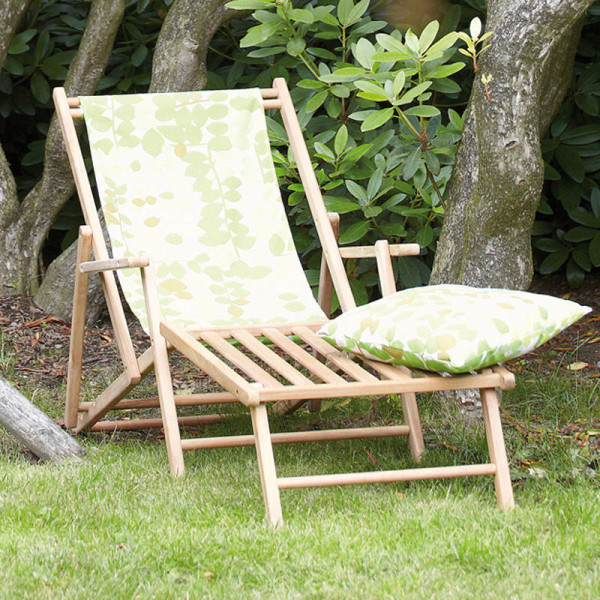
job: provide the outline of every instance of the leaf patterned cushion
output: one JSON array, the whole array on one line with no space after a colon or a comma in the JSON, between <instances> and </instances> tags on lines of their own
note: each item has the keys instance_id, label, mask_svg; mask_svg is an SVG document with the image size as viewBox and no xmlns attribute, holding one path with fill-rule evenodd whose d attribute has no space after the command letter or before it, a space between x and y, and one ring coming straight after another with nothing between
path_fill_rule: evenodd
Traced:
<instances>
[{"instance_id":1,"label":"leaf patterned cushion","mask_svg":"<svg viewBox=\"0 0 600 600\"><path fill-rule=\"evenodd\" d=\"M155 263L162 317L184 326L218 326L325 321L325 317L312 294L296 252L283 205L272 160L260 90L237 90L85 97L80 98L88 133L99 195L115 257L151 256ZM127 302L145 328L146 322L144 297L138 268L117 271Z\"/></svg>"},{"instance_id":2,"label":"leaf patterned cushion","mask_svg":"<svg viewBox=\"0 0 600 600\"><path fill-rule=\"evenodd\" d=\"M321 328L318 334L340 349L379 361L438 372L459 373L477 370L521 355L537 347L592 310L573 302L550 296L502 289L481 289L458 285L438 285L404 290L369 304L350 310Z\"/></svg>"}]
</instances>

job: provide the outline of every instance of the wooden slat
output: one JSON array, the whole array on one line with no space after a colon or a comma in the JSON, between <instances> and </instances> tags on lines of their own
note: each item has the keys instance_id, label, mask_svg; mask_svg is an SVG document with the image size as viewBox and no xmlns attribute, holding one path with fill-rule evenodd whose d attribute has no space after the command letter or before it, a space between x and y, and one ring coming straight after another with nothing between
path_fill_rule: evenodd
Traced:
<instances>
[{"instance_id":1,"label":"wooden slat","mask_svg":"<svg viewBox=\"0 0 600 600\"><path fill-rule=\"evenodd\" d=\"M161 322L160 329L162 335L177 349L224 388L231 393L247 406L256 406L259 402L257 389L252 388L248 382L183 329L171 323Z\"/></svg>"},{"instance_id":2,"label":"wooden slat","mask_svg":"<svg viewBox=\"0 0 600 600\"><path fill-rule=\"evenodd\" d=\"M309 353L303 349L276 329L272 328L264 328L262 333L278 346L292 358L308 369L321 380L333 384L345 384L344 379L339 376ZM310 388L310 386L299 386L303 388ZM294 396L294 398L300 398L300 396ZM313 398L319 396L312 396Z\"/></svg>"},{"instance_id":3,"label":"wooden slat","mask_svg":"<svg viewBox=\"0 0 600 600\"><path fill-rule=\"evenodd\" d=\"M515 377L514 374L509 371L502 365L496 365L492 367L492 371L502 376L504 383L501 389L514 389L516 385Z\"/></svg>"},{"instance_id":4,"label":"wooden slat","mask_svg":"<svg viewBox=\"0 0 600 600\"><path fill-rule=\"evenodd\" d=\"M331 384L325 383L312 386L285 386L281 389L270 389L260 390L259 397L262 402L272 401L301 399L367 396L413 392L417 393L463 389L499 387L503 381L500 375L493 374L448 377L439 377L435 376L402 380L388 380L368 382L345 382L341 384Z\"/></svg>"},{"instance_id":5,"label":"wooden slat","mask_svg":"<svg viewBox=\"0 0 600 600\"><path fill-rule=\"evenodd\" d=\"M317 330L324 325L327 321L317 321L319 322L301 323L277 324L272 324L266 323L248 326L229 326L207 327L192 327L185 330L190 335L198 339L202 333L209 332L214 332L219 334L224 338L233 338L233 332L243 330L256 337L262 336L263 329L266 327L279 330L283 335L291 335L294 327L302 325L314 330Z\"/></svg>"},{"instance_id":6,"label":"wooden slat","mask_svg":"<svg viewBox=\"0 0 600 600\"><path fill-rule=\"evenodd\" d=\"M74 287L73 309L71 327L66 398L65 405L65 427L72 428L77 427L78 412L81 384L81 376L86 308L87 300L88 276L80 272L76 268ZM77 249L77 264L89 260L91 252L92 232L86 225L79 228L79 235Z\"/></svg>"},{"instance_id":7,"label":"wooden slat","mask_svg":"<svg viewBox=\"0 0 600 600\"><path fill-rule=\"evenodd\" d=\"M268 387L281 387L284 385L276 379L218 334L211 332L201 333L200 339L208 343L224 357L245 373L251 379Z\"/></svg>"},{"instance_id":8,"label":"wooden slat","mask_svg":"<svg viewBox=\"0 0 600 600\"><path fill-rule=\"evenodd\" d=\"M153 419L138 419L128 420L100 421L89 429L94 432L101 431L129 431L141 429L163 428L163 418L155 418ZM177 421L179 426L195 426L216 423L226 418L226 415L203 415L199 416L178 417Z\"/></svg>"},{"instance_id":9,"label":"wooden slat","mask_svg":"<svg viewBox=\"0 0 600 600\"><path fill-rule=\"evenodd\" d=\"M287 362L269 348L246 331L242 330L233 331L234 338L243 344L250 351L293 384L304 385L312 385L313 382L293 367Z\"/></svg>"},{"instance_id":10,"label":"wooden slat","mask_svg":"<svg viewBox=\"0 0 600 600\"><path fill-rule=\"evenodd\" d=\"M409 427L404 426L392 426L312 431L276 433L271 433L271 440L273 444L313 442L320 441L330 441L405 436L409 435ZM187 450L231 447L254 446L255 440L254 435L239 435L208 438L182 439L182 449Z\"/></svg>"},{"instance_id":11,"label":"wooden slat","mask_svg":"<svg viewBox=\"0 0 600 600\"><path fill-rule=\"evenodd\" d=\"M412 378L410 371L406 370L401 367L373 360L361 358L364 362L386 379L400 381L411 380Z\"/></svg>"},{"instance_id":12,"label":"wooden slat","mask_svg":"<svg viewBox=\"0 0 600 600\"><path fill-rule=\"evenodd\" d=\"M272 86L279 91L279 97L282 102L281 114L291 147L314 221L329 268L339 301L343 311L347 311L356 306L334 234L328 218L326 209L302 132L285 79L276 77Z\"/></svg>"},{"instance_id":13,"label":"wooden slat","mask_svg":"<svg viewBox=\"0 0 600 600\"><path fill-rule=\"evenodd\" d=\"M495 475L496 467L492 464L478 464L472 465L424 468L369 472L293 477L278 478L277 482L280 489L292 489L297 488L379 483L386 483L400 481L407 481L474 476Z\"/></svg>"},{"instance_id":14,"label":"wooden slat","mask_svg":"<svg viewBox=\"0 0 600 600\"><path fill-rule=\"evenodd\" d=\"M330 318L331 312L333 293L333 282L324 252L321 259L318 295L318 301L319 305L327 317ZM337 243L339 234L340 218L339 214L327 212L328 216L336 242Z\"/></svg>"},{"instance_id":15,"label":"wooden slat","mask_svg":"<svg viewBox=\"0 0 600 600\"><path fill-rule=\"evenodd\" d=\"M343 247L339 248L339 252L342 258L376 258L376 248L374 244L373 246L357 246ZM420 254L420 246L417 244L389 244L389 254L394 257L405 256L414 256Z\"/></svg>"},{"instance_id":16,"label":"wooden slat","mask_svg":"<svg viewBox=\"0 0 600 600\"><path fill-rule=\"evenodd\" d=\"M365 382L372 381L378 381L377 378L363 368L306 327L295 327L292 332L299 337L335 365L356 380Z\"/></svg>"}]
</instances>

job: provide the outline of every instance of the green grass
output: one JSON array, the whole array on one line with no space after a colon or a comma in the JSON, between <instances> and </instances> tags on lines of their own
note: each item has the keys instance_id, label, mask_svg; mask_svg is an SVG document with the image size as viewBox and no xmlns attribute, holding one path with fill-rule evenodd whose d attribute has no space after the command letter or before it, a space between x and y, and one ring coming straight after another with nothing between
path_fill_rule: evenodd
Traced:
<instances>
[{"instance_id":1,"label":"green grass","mask_svg":"<svg viewBox=\"0 0 600 600\"><path fill-rule=\"evenodd\" d=\"M0 449L0 598L70 598L377 599L565 599L600 598L600 479L591 464L590 448L556 437L551 431L575 419L599 420L596 388L573 377L557 376L556 380L523 380L516 391L504 395L503 414L507 420L541 428L539 436L527 436L509 424L505 429L514 473L517 510L506 514L497 508L491 478L282 491L285 526L275 531L266 524L254 448L199 451L186 454L187 477L178 481L170 478L163 443L145 434L97 435L81 438L89 453L83 461L58 466L34 464L5 437ZM279 476L354 470L412 467L405 439L355 441L274 447ZM429 396L420 400L428 450L423 466L487 461L486 443L482 431L463 428L456 413ZM370 401L360 401L315 415L299 414L273 420L273 431L312 426L334 426L362 419L371 407ZM247 417L241 416L208 430L216 435L251 431ZM401 418L397 401L378 400L376 423ZM60 412L58 401L65 389L59 388L34 399L54 416Z\"/></svg>"}]
</instances>

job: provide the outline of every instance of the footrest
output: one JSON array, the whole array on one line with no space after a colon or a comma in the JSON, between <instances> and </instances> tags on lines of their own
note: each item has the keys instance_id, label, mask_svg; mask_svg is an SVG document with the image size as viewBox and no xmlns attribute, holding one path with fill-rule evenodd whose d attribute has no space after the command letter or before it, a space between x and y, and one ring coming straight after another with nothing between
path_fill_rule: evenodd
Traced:
<instances>
[{"instance_id":1,"label":"footrest","mask_svg":"<svg viewBox=\"0 0 600 600\"><path fill-rule=\"evenodd\" d=\"M326 430L280 433L271 434L271 443L275 444L338 440L404 436L409 435L410 428L404 424L400 426L389 426L362 428ZM185 439L181 442L183 450L227 447L250 446L255 446L255 435L242 435L240 436L230 436L207 438Z\"/></svg>"},{"instance_id":2,"label":"footrest","mask_svg":"<svg viewBox=\"0 0 600 600\"><path fill-rule=\"evenodd\" d=\"M488 475L496 475L496 467L493 463L472 465L410 469L340 474L333 474L310 476L291 477L277 478L278 489L289 489L309 487L318 487L403 481Z\"/></svg>"}]
</instances>

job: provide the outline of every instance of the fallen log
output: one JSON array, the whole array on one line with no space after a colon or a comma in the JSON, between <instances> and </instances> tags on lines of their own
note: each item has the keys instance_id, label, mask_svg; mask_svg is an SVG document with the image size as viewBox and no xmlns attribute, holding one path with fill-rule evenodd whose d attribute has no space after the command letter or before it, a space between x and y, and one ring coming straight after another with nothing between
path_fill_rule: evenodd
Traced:
<instances>
[{"instance_id":1,"label":"fallen log","mask_svg":"<svg viewBox=\"0 0 600 600\"><path fill-rule=\"evenodd\" d=\"M67 433L58 426L2 377L0 375L0 425L4 427L33 453L41 459L56 463L66 459L79 457L86 454L85 450Z\"/></svg>"}]
</instances>

